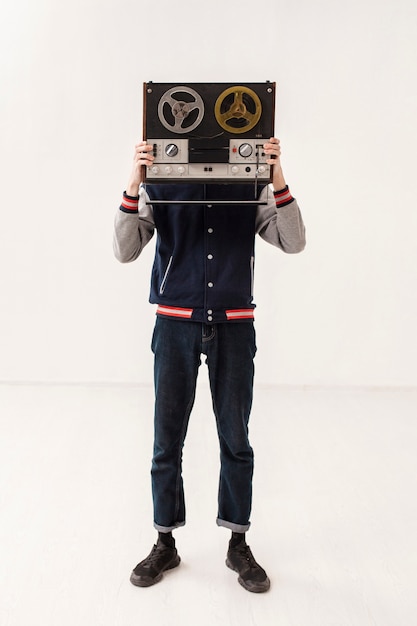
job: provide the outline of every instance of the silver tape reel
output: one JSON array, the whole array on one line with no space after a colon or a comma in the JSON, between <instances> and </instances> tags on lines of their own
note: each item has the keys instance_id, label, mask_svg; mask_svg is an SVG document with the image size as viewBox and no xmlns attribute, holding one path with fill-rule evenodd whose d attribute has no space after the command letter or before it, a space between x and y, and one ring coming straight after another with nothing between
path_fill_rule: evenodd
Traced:
<instances>
[{"instance_id":1,"label":"silver tape reel","mask_svg":"<svg viewBox=\"0 0 417 626\"><path fill-rule=\"evenodd\" d=\"M158 107L158 116L161 123L165 128L177 134L182 134L192 132L201 122L204 115L204 103L201 97L196 91L189 87L183 86L175 86L164 93L159 102ZM191 101L186 101L179 98L175 98L175 94L186 94L191 97ZM189 124L191 113L193 121Z\"/></svg>"}]
</instances>

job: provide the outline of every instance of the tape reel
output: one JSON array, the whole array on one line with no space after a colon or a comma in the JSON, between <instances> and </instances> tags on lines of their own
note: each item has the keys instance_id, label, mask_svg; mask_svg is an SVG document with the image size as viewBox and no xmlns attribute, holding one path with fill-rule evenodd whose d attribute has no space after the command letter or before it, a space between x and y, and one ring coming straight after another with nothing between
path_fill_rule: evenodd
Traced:
<instances>
[{"instance_id":1,"label":"tape reel","mask_svg":"<svg viewBox=\"0 0 417 626\"><path fill-rule=\"evenodd\" d=\"M261 117L262 111L262 106L259 96L251 89L244 86L232 86L222 92L216 100L214 112L218 124L225 130L234 134L240 134L248 131L255 127Z\"/></svg>"},{"instance_id":2,"label":"tape reel","mask_svg":"<svg viewBox=\"0 0 417 626\"><path fill-rule=\"evenodd\" d=\"M259 96L249 87L237 85L224 90L218 97L215 103L214 110L215 119L222 129L233 134L239 134L247 132L256 126L262 115L262 106ZM163 93L158 105L158 116L161 123L166 129L176 134L186 134L196 129L204 118L204 101L198 92L187 86L176 86Z\"/></svg>"},{"instance_id":3,"label":"tape reel","mask_svg":"<svg viewBox=\"0 0 417 626\"><path fill-rule=\"evenodd\" d=\"M165 128L177 134L184 134L193 131L202 121L204 114L204 103L202 98L194 89L184 86L175 86L164 93L159 102L158 107L158 116L161 123Z\"/></svg>"}]
</instances>

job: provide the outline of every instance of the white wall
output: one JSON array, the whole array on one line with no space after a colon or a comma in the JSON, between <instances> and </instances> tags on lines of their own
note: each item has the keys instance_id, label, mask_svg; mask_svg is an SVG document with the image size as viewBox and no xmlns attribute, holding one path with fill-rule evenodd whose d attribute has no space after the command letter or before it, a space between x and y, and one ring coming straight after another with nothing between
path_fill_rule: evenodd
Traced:
<instances>
[{"instance_id":1,"label":"white wall","mask_svg":"<svg viewBox=\"0 0 417 626\"><path fill-rule=\"evenodd\" d=\"M133 144L142 132L141 95L143 81L277 81L277 134L282 140L284 172L301 207L307 227L308 246L302 255L285 256L258 240L256 286L258 343L257 382L289 384L317 384L416 385L417 344L415 159L416 138L416 3L412 0L380 1L293 0L183 2L123 0L14 0L0 8L1 104L0 380L151 382L150 342L155 310L147 302L153 242L134 265L121 265L113 258L111 246L113 218L129 172Z\"/></svg>"}]
</instances>

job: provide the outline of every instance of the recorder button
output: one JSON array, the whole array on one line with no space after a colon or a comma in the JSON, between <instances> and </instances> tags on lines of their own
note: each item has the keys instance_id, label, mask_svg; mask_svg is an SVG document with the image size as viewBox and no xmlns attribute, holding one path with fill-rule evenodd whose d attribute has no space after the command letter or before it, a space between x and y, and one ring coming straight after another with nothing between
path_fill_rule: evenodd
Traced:
<instances>
[{"instance_id":1,"label":"recorder button","mask_svg":"<svg viewBox=\"0 0 417 626\"><path fill-rule=\"evenodd\" d=\"M231 167L231 170L232 174L237 174L239 171L239 167L236 165L235 165Z\"/></svg>"},{"instance_id":2,"label":"recorder button","mask_svg":"<svg viewBox=\"0 0 417 626\"><path fill-rule=\"evenodd\" d=\"M185 167L183 166L179 166L177 171L179 172L177 173L181 175L185 173Z\"/></svg>"},{"instance_id":3,"label":"recorder button","mask_svg":"<svg viewBox=\"0 0 417 626\"><path fill-rule=\"evenodd\" d=\"M157 174L159 171L159 167L155 165L151 167L151 171L153 174Z\"/></svg>"},{"instance_id":4,"label":"recorder button","mask_svg":"<svg viewBox=\"0 0 417 626\"><path fill-rule=\"evenodd\" d=\"M171 166L167 166L163 169L165 169L165 173L170 174L172 173L173 169Z\"/></svg>"}]
</instances>

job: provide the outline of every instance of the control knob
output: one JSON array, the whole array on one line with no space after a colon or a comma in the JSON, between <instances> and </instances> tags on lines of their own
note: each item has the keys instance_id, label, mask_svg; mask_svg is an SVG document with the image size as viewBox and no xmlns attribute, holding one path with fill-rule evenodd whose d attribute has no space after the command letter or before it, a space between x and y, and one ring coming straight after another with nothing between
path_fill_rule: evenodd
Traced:
<instances>
[{"instance_id":1,"label":"control knob","mask_svg":"<svg viewBox=\"0 0 417 626\"><path fill-rule=\"evenodd\" d=\"M178 154L179 150L178 146L172 142L165 147L165 151L166 155L170 157L174 157Z\"/></svg>"},{"instance_id":2,"label":"control knob","mask_svg":"<svg viewBox=\"0 0 417 626\"><path fill-rule=\"evenodd\" d=\"M252 155L253 150L252 146L248 143L244 143L239 146L239 155L246 158Z\"/></svg>"}]
</instances>

